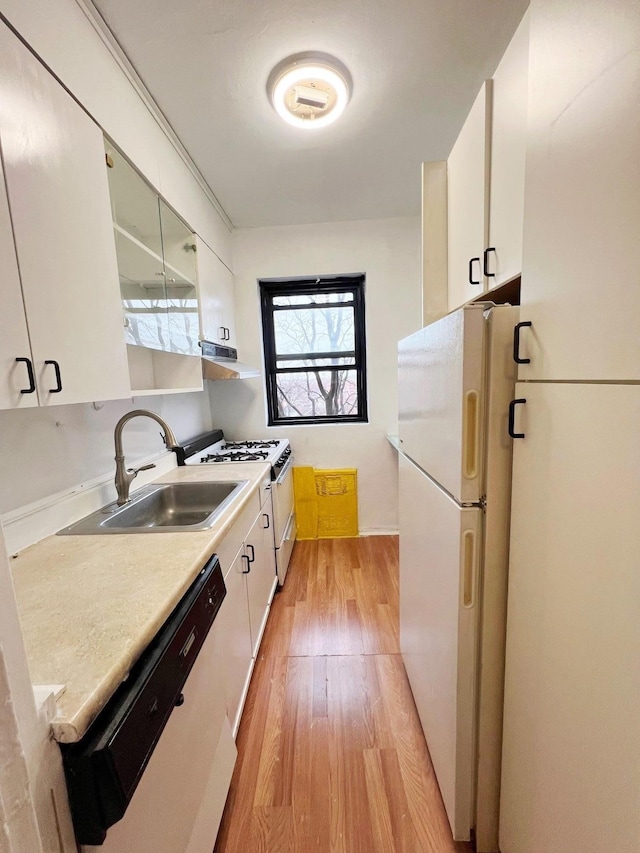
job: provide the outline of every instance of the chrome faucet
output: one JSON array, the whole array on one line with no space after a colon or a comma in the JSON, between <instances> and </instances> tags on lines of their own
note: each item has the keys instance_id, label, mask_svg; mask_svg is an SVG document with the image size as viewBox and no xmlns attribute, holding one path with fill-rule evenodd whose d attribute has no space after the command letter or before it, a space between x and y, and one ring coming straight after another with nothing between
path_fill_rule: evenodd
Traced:
<instances>
[{"instance_id":1,"label":"chrome faucet","mask_svg":"<svg viewBox=\"0 0 640 853\"><path fill-rule=\"evenodd\" d=\"M129 501L129 492L130 484L140 471L152 469L156 467L154 463L131 469L125 468L125 461L122 444L122 435L123 429L127 422L136 416L145 416L154 420L162 427L164 434L163 439L167 449L171 449L179 445L172 430L161 417L152 411L144 410L133 410L120 418L115 427L114 434L116 467L115 484L118 496L117 503L120 507Z\"/></svg>"}]
</instances>

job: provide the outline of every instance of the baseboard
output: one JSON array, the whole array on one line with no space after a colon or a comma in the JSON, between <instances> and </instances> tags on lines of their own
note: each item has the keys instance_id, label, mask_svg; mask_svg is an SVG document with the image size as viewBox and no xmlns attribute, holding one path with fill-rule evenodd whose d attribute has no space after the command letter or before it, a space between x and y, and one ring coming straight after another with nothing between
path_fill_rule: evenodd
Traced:
<instances>
[{"instance_id":1,"label":"baseboard","mask_svg":"<svg viewBox=\"0 0 640 853\"><path fill-rule=\"evenodd\" d=\"M363 529L359 532L360 537L379 536L395 536L399 535L399 529L397 528L392 529L376 528L372 528L370 529Z\"/></svg>"}]
</instances>

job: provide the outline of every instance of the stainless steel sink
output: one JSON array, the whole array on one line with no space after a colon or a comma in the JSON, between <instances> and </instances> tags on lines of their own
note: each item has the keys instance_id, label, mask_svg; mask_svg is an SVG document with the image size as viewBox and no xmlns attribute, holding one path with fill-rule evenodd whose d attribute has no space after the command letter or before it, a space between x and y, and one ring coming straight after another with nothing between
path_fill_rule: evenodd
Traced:
<instances>
[{"instance_id":1,"label":"stainless steel sink","mask_svg":"<svg viewBox=\"0 0 640 853\"><path fill-rule=\"evenodd\" d=\"M79 535L195 531L211 528L218 517L247 484L249 480L237 481L158 484L144 487L134 494L130 502L119 507L115 502L58 531L58 535Z\"/></svg>"}]
</instances>

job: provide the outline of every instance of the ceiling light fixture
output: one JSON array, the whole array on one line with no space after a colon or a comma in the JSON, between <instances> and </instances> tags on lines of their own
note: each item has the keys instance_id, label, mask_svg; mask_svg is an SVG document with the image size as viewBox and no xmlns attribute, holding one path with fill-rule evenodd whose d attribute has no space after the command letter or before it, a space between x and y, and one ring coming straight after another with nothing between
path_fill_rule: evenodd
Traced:
<instances>
[{"instance_id":1,"label":"ceiling light fixture","mask_svg":"<svg viewBox=\"0 0 640 853\"><path fill-rule=\"evenodd\" d=\"M331 56L321 53L304 53L289 57L277 65L270 74L267 86L267 90L274 109L282 119L293 126L307 128L319 128L334 122L343 112L349 100L351 92L351 77L345 66L338 60Z\"/></svg>"}]
</instances>

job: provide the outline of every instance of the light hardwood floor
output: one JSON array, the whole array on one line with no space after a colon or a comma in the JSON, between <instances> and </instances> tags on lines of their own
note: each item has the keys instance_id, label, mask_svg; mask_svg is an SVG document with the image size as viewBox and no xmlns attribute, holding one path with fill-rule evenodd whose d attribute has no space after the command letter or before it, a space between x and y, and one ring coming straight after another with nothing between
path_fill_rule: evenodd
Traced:
<instances>
[{"instance_id":1,"label":"light hardwood floor","mask_svg":"<svg viewBox=\"0 0 640 853\"><path fill-rule=\"evenodd\" d=\"M255 668L237 740L239 754L214 853L455 853L472 850L468 844L454 844L399 651L398 624L398 537L382 536L296 543L284 590L276 595Z\"/></svg>"}]
</instances>

